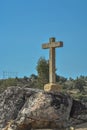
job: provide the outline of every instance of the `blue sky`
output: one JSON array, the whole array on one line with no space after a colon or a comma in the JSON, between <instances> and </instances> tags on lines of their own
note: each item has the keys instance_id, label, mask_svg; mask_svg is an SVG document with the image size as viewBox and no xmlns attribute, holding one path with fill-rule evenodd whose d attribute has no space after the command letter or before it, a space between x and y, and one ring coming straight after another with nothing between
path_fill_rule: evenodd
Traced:
<instances>
[{"instance_id":1,"label":"blue sky","mask_svg":"<svg viewBox=\"0 0 87 130\"><path fill-rule=\"evenodd\" d=\"M47 60L49 57L49 50L43 50L41 47L43 42L44 43L49 42L49 38L52 37L56 37L57 42L58 41L62 41L64 42L64 46L65 47L56 49L56 62L57 74L60 75L67 77L72 77L74 78L81 75L87 75L87 22L87 0L0 0L0 78L4 77L3 76L3 71L10 72L18 72L18 77L24 76L28 76L32 74L37 74L36 69L37 62L38 60L41 56L46 58Z\"/></svg>"}]
</instances>

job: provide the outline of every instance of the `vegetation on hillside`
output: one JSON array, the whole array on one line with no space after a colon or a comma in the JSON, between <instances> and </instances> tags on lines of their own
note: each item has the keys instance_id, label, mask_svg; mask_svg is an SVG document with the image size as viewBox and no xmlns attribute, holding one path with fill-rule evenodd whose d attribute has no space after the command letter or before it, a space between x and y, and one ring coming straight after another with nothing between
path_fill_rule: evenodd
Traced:
<instances>
[{"instance_id":1,"label":"vegetation on hillside","mask_svg":"<svg viewBox=\"0 0 87 130\"><path fill-rule=\"evenodd\" d=\"M42 57L38 60L36 68L38 75L32 74L29 77L25 76L22 78L17 78L19 77L14 78L2 79L0 81L0 93L4 91L7 87L12 86L18 86L25 87L25 86L33 88L38 88L43 89L44 84L48 83L49 81L49 63L47 59L46 61L46 59ZM80 100L85 101L87 102L87 76L82 76L78 77L75 79L71 78L71 77L68 79L62 76L60 76L56 74L56 82L60 84L61 84L62 88L62 91L65 92L69 93L71 96L75 98Z\"/></svg>"}]
</instances>

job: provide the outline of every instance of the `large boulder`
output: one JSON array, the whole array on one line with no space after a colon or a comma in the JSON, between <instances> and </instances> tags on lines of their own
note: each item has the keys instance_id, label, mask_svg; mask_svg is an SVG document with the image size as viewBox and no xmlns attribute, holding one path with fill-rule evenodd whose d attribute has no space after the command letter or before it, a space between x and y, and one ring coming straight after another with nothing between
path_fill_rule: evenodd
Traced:
<instances>
[{"instance_id":1,"label":"large boulder","mask_svg":"<svg viewBox=\"0 0 87 130\"><path fill-rule=\"evenodd\" d=\"M28 98L25 104L21 110L18 115L18 119L17 117L16 122L19 124L26 124L24 125L31 124L29 125L33 128L60 128L64 127L64 128L66 127L66 123L68 122L71 109L72 105L72 99L68 96L61 93L55 93L57 94L51 93L39 92L34 94L29 98Z\"/></svg>"},{"instance_id":2,"label":"large boulder","mask_svg":"<svg viewBox=\"0 0 87 130\"><path fill-rule=\"evenodd\" d=\"M14 87L10 87L2 93L0 95L0 130L1 130L1 128L5 127L7 122L11 120L13 120L17 118L19 112L24 105L27 99L27 97L29 97L34 93L39 91L38 89L24 88L18 87L12 86Z\"/></svg>"},{"instance_id":3,"label":"large boulder","mask_svg":"<svg viewBox=\"0 0 87 130\"><path fill-rule=\"evenodd\" d=\"M64 129L72 125L81 124L79 123L87 122L87 106L79 101L73 100L68 94L64 94L59 92L44 92L43 90L27 88L26 87L22 88L18 87L10 87L1 94L0 95L0 130L2 130L2 128L5 130L30 130L31 128L35 129L38 128L59 128L63 130Z\"/></svg>"}]
</instances>

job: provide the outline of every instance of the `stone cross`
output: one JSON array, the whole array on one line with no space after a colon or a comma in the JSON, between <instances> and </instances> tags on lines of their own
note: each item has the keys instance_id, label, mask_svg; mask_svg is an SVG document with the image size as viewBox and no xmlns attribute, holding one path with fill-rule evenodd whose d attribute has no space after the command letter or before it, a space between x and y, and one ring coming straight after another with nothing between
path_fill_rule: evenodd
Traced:
<instances>
[{"instance_id":1,"label":"stone cross","mask_svg":"<svg viewBox=\"0 0 87 130\"><path fill-rule=\"evenodd\" d=\"M50 51L49 56L49 82L52 83L56 83L56 78L55 69L56 71L55 62L55 48L59 47L63 47L63 42L62 41L56 42L55 43L55 38L53 37L49 39L49 43L43 44L42 45L43 50L44 49L48 49L49 48L50 49L49 53Z\"/></svg>"}]
</instances>

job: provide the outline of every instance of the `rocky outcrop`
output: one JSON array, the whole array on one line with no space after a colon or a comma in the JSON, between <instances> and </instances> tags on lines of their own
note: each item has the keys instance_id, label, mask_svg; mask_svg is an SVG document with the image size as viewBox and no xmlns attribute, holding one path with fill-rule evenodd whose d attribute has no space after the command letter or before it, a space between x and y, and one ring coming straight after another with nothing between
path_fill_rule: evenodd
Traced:
<instances>
[{"instance_id":1,"label":"rocky outcrop","mask_svg":"<svg viewBox=\"0 0 87 130\"><path fill-rule=\"evenodd\" d=\"M0 130L2 130L2 128L5 130L30 130L31 128L35 129L33 128L59 128L63 130L64 129L72 125L76 126L75 125L80 123L87 122L87 109L86 105L81 103L81 102L74 100L67 94L59 93L58 92L56 93L50 92L48 93L41 90L28 88L26 87L22 88L18 87L10 87L1 94L0 95Z\"/></svg>"},{"instance_id":2,"label":"rocky outcrop","mask_svg":"<svg viewBox=\"0 0 87 130\"><path fill-rule=\"evenodd\" d=\"M5 127L6 123L11 120L13 120L17 118L19 112L24 105L27 99L27 97L29 97L34 93L39 91L38 89L24 88L18 87L12 86L14 87L10 87L1 94L0 95L0 128L1 128Z\"/></svg>"}]
</instances>

